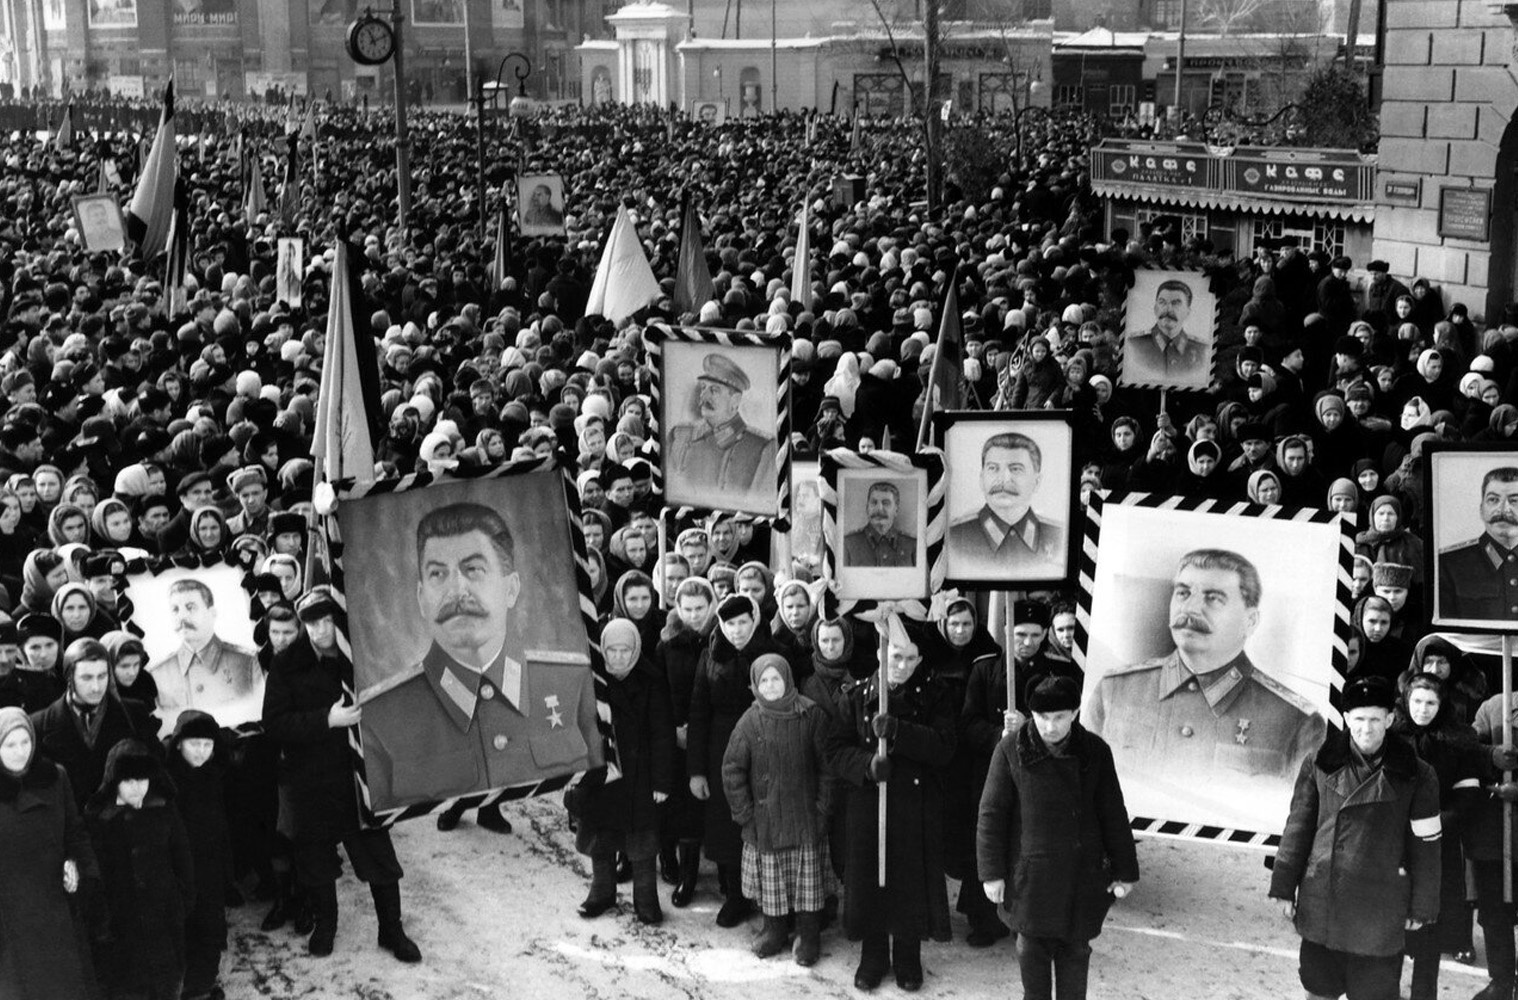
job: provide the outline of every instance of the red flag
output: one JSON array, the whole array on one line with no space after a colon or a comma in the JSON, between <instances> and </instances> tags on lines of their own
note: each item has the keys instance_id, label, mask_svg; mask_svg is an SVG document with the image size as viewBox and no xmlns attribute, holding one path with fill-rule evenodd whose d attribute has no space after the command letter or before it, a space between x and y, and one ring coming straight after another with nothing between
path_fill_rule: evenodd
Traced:
<instances>
[{"instance_id":1,"label":"red flag","mask_svg":"<svg viewBox=\"0 0 1518 1000\"><path fill-rule=\"evenodd\" d=\"M186 185L182 178L176 182L174 210L168 240L168 253L165 268L163 305L166 317L172 318L187 310L187 297L184 285L188 267L189 234L190 230L188 215L189 201Z\"/></svg>"},{"instance_id":2,"label":"red flag","mask_svg":"<svg viewBox=\"0 0 1518 1000\"><path fill-rule=\"evenodd\" d=\"M293 226L300 207L300 184L298 160L298 143L299 137L297 133L292 133L286 136L288 149L283 182L280 189L280 209L281 217L286 226Z\"/></svg>"},{"instance_id":3,"label":"red flag","mask_svg":"<svg viewBox=\"0 0 1518 1000\"><path fill-rule=\"evenodd\" d=\"M510 275L512 263L512 249L510 239L508 204L503 192L498 214L498 221L494 251L490 273L492 294L500 290L503 281Z\"/></svg>"}]
</instances>

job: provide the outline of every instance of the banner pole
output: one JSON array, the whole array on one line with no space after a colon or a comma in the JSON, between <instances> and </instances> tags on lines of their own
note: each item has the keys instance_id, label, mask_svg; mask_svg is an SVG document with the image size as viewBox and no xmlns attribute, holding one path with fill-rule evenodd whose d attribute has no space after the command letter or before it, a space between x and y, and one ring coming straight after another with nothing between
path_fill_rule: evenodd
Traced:
<instances>
[{"instance_id":1,"label":"banner pole","mask_svg":"<svg viewBox=\"0 0 1518 1000\"><path fill-rule=\"evenodd\" d=\"M887 864L887 783L883 782L877 785L878 801L877 862L877 885L882 888L886 887ZM879 692L878 715L888 714L888 632L882 627L878 649L878 684ZM888 753L888 741L882 736L877 742L876 759L885 759Z\"/></svg>"},{"instance_id":2,"label":"banner pole","mask_svg":"<svg viewBox=\"0 0 1518 1000\"><path fill-rule=\"evenodd\" d=\"M1003 601L1003 609L1005 644L1007 689L1007 715L1015 713L1016 689L1015 624L1015 615L1013 591L1005 591Z\"/></svg>"},{"instance_id":3,"label":"banner pole","mask_svg":"<svg viewBox=\"0 0 1518 1000\"><path fill-rule=\"evenodd\" d=\"M1513 734L1512 717L1512 636L1504 633L1502 641L1502 740L1504 747L1511 747ZM1502 808L1503 812L1503 845L1502 870L1504 903L1513 903L1513 854L1512 843L1514 816L1513 805L1504 801ZM1502 778L1504 785L1513 781L1513 770L1504 770Z\"/></svg>"}]
</instances>

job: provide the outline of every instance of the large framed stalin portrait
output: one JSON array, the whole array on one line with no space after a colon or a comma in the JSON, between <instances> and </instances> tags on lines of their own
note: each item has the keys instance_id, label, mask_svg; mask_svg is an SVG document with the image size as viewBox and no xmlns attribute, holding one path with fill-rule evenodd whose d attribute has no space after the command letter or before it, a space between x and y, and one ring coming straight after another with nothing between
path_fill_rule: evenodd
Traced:
<instances>
[{"instance_id":1,"label":"large framed stalin portrait","mask_svg":"<svg viewBox=\"0 0 1518 1000\"><path fill-rule=\"evenodd\" d=\"M607 762L610 734L597 693L605 678L597 672L585 612L589 599L584 546L564 473L549 458L495 468L476 478L433 481L426 475L356 487L338 506L342 551L341 567L357 697L363 717L357 729L365 803L381 822L424 812L445 801L471 796L489 799L530 795L564 787L571 777Z\"/></svg>"}]
</instances>

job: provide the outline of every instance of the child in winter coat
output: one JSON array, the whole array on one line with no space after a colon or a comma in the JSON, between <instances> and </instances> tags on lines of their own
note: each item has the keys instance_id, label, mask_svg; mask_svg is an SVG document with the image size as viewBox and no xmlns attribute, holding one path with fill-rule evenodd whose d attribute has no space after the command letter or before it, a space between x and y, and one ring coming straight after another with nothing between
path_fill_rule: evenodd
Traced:
<instances>
[{"instance_id":1,"label":"child in winter coat","mask_svg":"<svg viewBox=\"0 0 1518 1000\"><path fill-rule=\"evenodd\" d=\"M619 852L631 862L635 916L644 924L661 924L663 917L659 901L655 861L660 847L656 806L666 800L673 785L675 745L668 686L643 653L638 626L626 618L614 618L602 628L601 647L610 682L606 687L622 777L607 784L605 766L590 771L566 797L566 805L576 820L576 849L592 859L592 880L589 892L578 913L589 920L616 906L616 859Z\"/></svg>"},{"instance_id":2,"label":"child in winter coat","mask_svg":"<svg viewBox=\"0 0 1518 1000\"><path fill-rule=\"evenodd\" d=\"M109 931L98 947L96 967L101 973L108 997L138 1000L178 1000L185 971L185 920L195 900L192 856L184 825L172 803L176 790L147 742L130 738L119 741L108 754L103 782L85 806L86 821L99 863L109 917Z\"/></svg>"},{"instance_id":3,"label":"child in winter coat","mask_svg":"<svg viewBox=\"0 0 1518 1000\"><path fill-rule=\"evenodd\" d=\"M786 944L786 915L796 914L795 962L803 967L815 964L820 954L819 933L825 897L835 891L827 840L833 781L824 773L827 712L797 691L787 658L773 652L755 657L749 670L755 701L741 717L727 745L722 767L723 785L734 822L740 826L743 840L741 877L744 896L759 901L764 927L752 950L764 959L780 952Z\"/></svg>"},{"instance_id":4,"label":"child in winter coat","mask_svg":"<svg viewBox=\"0 0 1518 1000\"><path fill-rule=\"evenodd\" d=\"M183 1000L220 1000L225 994L217 982L220 960L227 943L225 888L230 878L232 854L224 788L225 767L220 741L220 730L213 716L195 709L180 714L168 743L167 769L177 789L175 801L190 842L195 874L195 898L186 928L186 968L183 989Z\"/></svg>"}]
</instances>

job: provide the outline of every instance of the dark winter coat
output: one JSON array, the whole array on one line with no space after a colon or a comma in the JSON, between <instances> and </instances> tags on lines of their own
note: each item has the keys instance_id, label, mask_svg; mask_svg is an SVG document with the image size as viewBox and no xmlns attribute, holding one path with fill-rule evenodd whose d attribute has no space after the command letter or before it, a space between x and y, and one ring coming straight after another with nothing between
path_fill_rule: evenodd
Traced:
<instances>
[{"instance_id":1,"label":"dark winter coat","mask_svg":"<svg viewBox=\"0 0 1518 1000\"><path fill-rule=\"evenodd\" d=\"M1006 883L1005 906L1011 914L1011 927L1019 933L1068 941L1086 941L1097 937L1113 898L1107 889L1113 881L1134 882L1140 878L1135 846L1110 748L1102 739L1075 722L1062 755L1052 755L1034 725L1028 723L1001 740L993 754L980 805L977 844L979 878L983 881L1002 880Z\"/></svg>"},{"instance_id":2,"label":"dark winter coat","mask_svg":"<svg viewBox=\"0 0 1518 1000\"><path fill-rule=\"evenodd\" d=\"M742 651L736 650L720 630L716 631L698 667L693 688L687 744L687 767L689 777L707 777L709 790L704 817L703 851L714 863L738 865L741 860L741 832L733 820L722 784L722 763L728 742L739 720L755 699L750 687L749 669L754 659L765 653L778 653L766 625L760 624Z\"/></svg>"},{"instance_id":3,"label":"dark winter coat","mask_svg":"<svg viewBox=\"0 0 1518 1000\"><path fill-rule=\"evenodd\" d=\"M199 768L192 768L175 747L171 746L166 768L177 789L175 802L189 840L195 876L195 897L187 921L186 934L207 947L225 948L227 940L225 889L232 877L232 851L224 787L224 766L219 757L223 751L219 745L215 756Z\"/></svg>"},{"instance_id":4,"label":"dark winter coat","mask_svg":"<svg viewBox=\"0 0 1518 1000\"><path fill-rule=\"evenodd\" d=\"M1385 739L1382 765L1357 784L1349 734L1341 730L1330 735L1318 752L1302 763L1274 867L1269 896L1296 902L1296 928L1304 939L1337 951L1370 956L1393 956L1404 948L1404 921L1411 918L1430 923L1438 917L1440 896L1439 793L1437 775L1404 740L1390 734Z\"/></svg>"},{"instance_id":5,"label":"dark winter coat","mask_svg":"<svg viewBox=\"0 0 1518 1000\"><path fill-rule=\"evenodd\" d=\"M150 780L149 792L141 810L116 804L117 786L109 771L85 809L86 820L100 867L109 922L107 939L96 946L101 974L111 989L128 990L162 982L185 969L185 918L196 900L193 862L187 834L174 803L174 787L161 770ZM113 760L125 755L114 751Z\"/></svg>"},{"instance_id":6,"label":"dark winter coat","mask_svg":"<svg viewBox=\"0 0 1518 1000\"><path fill-rule=\"evenodd\" d=\"M966 728L968 720L961 710L956 717L956 747L953 759L943 771L944 798L945 872L954 879L974 878L976 819L987 756L969 736ZM924 665L950 689L953 704L962 708L966 699L966 690L976 662L986 657L1000 658L1000 648L984 628L977 626L966 646L956 648L936 630L924 640Z\"/></svg>"},{"instance_id":7,"label":"dark winter coat","mask_svg":"<svg viewBox=\"0 0 1518 1000\"><path fill-rule=\"evenodd\" d=\"M654 655L655 668L664 679L669 692L672 728L677 729L688 724L696 672L703 652L710 641L712 625L699 633L685 626L676 612L670 611ZM702 833L705 804L690 795L688 784L687 748L679 745L678 735L672 753L672 766L675 779L670 798L665 804L661 821L661 837L690 840L699 839Z\"/></svg>"},{"instance_id":8,"label":"dark winter coat","mask_svg":"<svg viewBox=\"0 0 1518 1000\"><path fill-rule=\"evenodd\" d=\"M723 788L735 823L742 829L742 839L764 853L817 844L826 835L832 803L832 780L825 768L828 716L825 710L806 697L798 697L796 713L783 715L763 710L758 704L752 705L738 721L728 744L721 771Z\"/></svg>"},{"instance_id":9,"label":"dark winter coat","mask_svg":"<svg viewBox=\"0 0 1518 1000\"><path fill-rule=\"evenodd\" d=\"M345 657L320 658L304 633L275 658L266 683L262 716L264 731L280 748L281 825L297 840L317 841L338 840L359 830L359 818L348 729L327 727L329 708L343 696L343 684L352 685L352 665Z\"/></svg>"},{"instance_id":10,"label":"dark winter coat","mask_svg":"<svg viewBox=\"0 0 1518 1000\"><path fill-rule=\"evenodd\" d=\"M82 810L87 800L102 783L108 753L121 740L131 738L152 741L156 740L157 727L153 720L141 707L108 694L97 711L106 712L92 748L80 733L78 719L64 694L42 711L31 715L39 752L64 768L68 775L78 808Z\"/></svg>"},{"instance_id":11,"label":"dark winter coat","mask_svg":"<svg viewBox=\"0 0 1518 1000\"><path fill-rule=\"evenodd\" d=\"M610 853L597 851L602 831L617 834L656 831L658 825L653 793L670 793L675 782L674 761L674 729L671 723L667 684L650 661L641 657L628 675L620 681L612 677L604 687L605 698L610 707L618 761L622 773L620 779L607 783L605 766L591 770L565 799L579 826L579 847L585 854Z\"/></svg>"},{"instance_id":12,"label":"dark winter coat","mask_svg":"<svg viewBox=\"0 0 1518 1000\"><path fill-rule=\"evenodd\" d=\"M64 860L73 860L79 870L81 895L100 875L85 823L81 820L66 771L37 753L26 776L19 780L0 774L0 996L10 1000L87 1000L97 994L86 933L74 913L80 897L63 891Z\"/></svg>"},{"instance_id":13,"label":"dark winter coat","mask_svg":"<svg viewBox=\"0 0 1518 1000\"><path fill-rule=\"evenodd\" d=\"M920 666L911 679L889 692L888 714L897 720L897 733L888 745L892 770L887 785L886 888L877 886L878 785L869 777L869 764L878 744L871 725L880 704L876 678L855 686L849 693L849 725L830 729L827 746L829 771L847 788L845 884L849 904L845 909L845 929L850 940L878 934L943 941L951 940L944 862L942 770L954 756L956 707L951 689Z\"/></svg>"}]
</instances>

